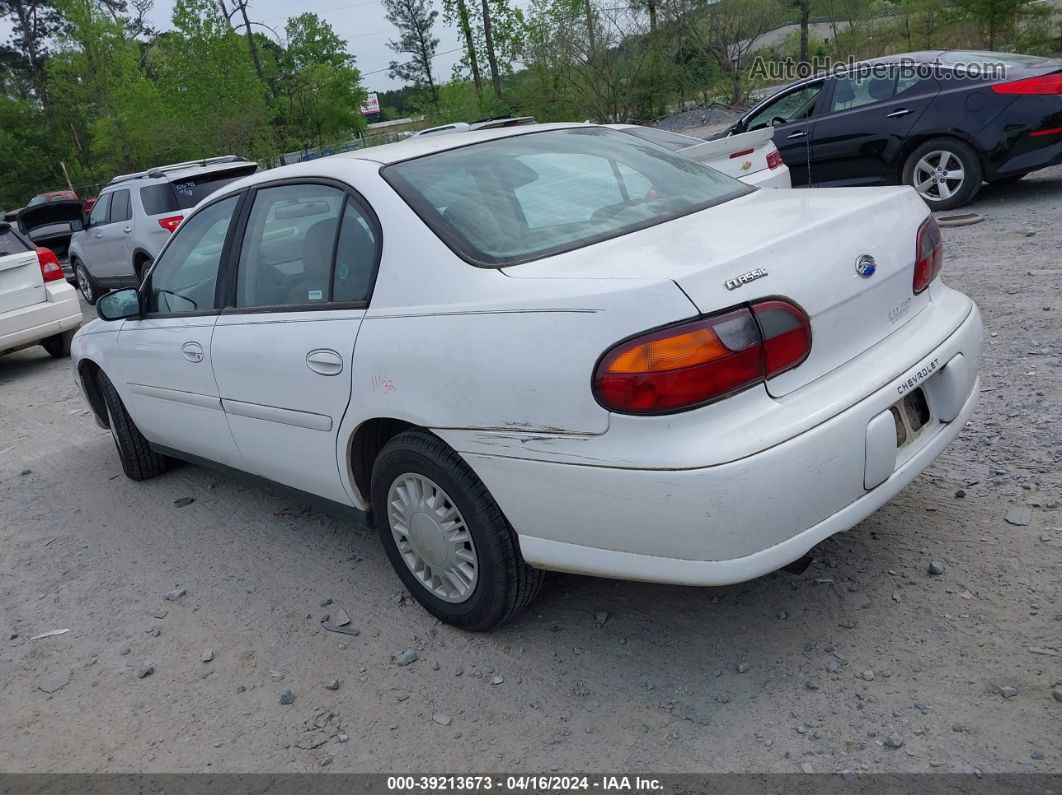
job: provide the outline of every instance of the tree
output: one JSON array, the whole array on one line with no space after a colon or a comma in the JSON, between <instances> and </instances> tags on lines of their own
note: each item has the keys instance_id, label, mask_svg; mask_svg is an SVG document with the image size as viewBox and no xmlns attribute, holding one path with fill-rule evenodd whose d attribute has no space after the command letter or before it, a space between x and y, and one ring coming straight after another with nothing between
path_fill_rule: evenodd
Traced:
<instances>
[{"instance_id":1,"label":"tree","mask_svg":"<svg viewBox=\"0 0 1062 795\"><path fill-rule=\"evenodd\" d=\"M1023 9L1029 5L1030 0L955 0L955 5L967 14L982 28L985 41L989 50L995 50L998 36L1001 32L1011 29L1016 19Z\"/></svg>"},{"instance_id":2,"label":"tree","mask_svg":"<svg viewBox=\"0 0 1062 795\"><path fill-rule=\"evenodd\" d=\"M48 97L45 75L45 61L48 54L48 41L62 30L62 19L58 11L50 0L0 0L0 17L11 18L12 32L11 46L22 57L24 66L39 101L43 104L47 104Z\"/></svg>"},{"instance_id":3,"label":"tree","mask_svg":"<svg viewBox=\"0 0 1062 795\"><path fill-rule=\"evenodd\" d=\"M799 62L806 65L809 61L809 25L812 8L812 0L788 0L788 4L798 12L800 29L800 41Z\"/></svg>"},{"instance_id":4,"label":"tree","mask_svg":"<svg viewBox=\"0 0 1062 795\"><path fill-rule=\"evenodd\" d=\"M744 100L744 85L742 79L747 72L752 53L761 48L759 41L760 37L777 26L784 13L777 0L718 0L706 8L704 24L695 28L706 51L714 57L722 70L729 76L731 84L731 102L736 105Z\"/></svg>"},{"instance_id":5,"label":"tree","mask_svg":"<svg viewBox=\"0 0 1062 795\"><path fill-rule=\"evenodd\" d=\"M387 18L399 31L399 40L388 40L388 47L396 53L410 55L410 60L403 62L391 61L388 71L390 77L409 81L428 92L428 98L433 107L438 108L439 100L438 90L432 75L432 62L440 40L432 35L432 30L438 14L432 7L431 0L383 0Z\"/></svg>"},{"instance_id":6,"label":"tree","mask_svg":"<svg viewBox=\"0 0 1062 795\"><path fill-rule=\"evenodd\" d=\"M466 0L443 0L444 20L448 25L456 23L461 32L464 41L465 53L463 60L470 70L477 95L482 95L482 79L480 73L476 42L472 30L470 13Z\"/></svg>"}]
</instances>

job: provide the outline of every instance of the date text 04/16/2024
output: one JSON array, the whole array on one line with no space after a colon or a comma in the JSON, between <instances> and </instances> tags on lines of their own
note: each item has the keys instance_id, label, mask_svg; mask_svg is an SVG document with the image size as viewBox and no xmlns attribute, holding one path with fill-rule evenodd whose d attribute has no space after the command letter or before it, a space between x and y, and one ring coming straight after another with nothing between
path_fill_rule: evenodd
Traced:
<instances>
[{"instance_id":1,"label":"date text 04/16/2024","mask_svg":"<svg viewBox=\"0 0 1062 795\"><path fill-rule=\"evenodd\" d=\"M606 775L596 777L588 776L529 775L487 776L466 775L462 776L388 776L387 789L394 792L463 791L484 791L496 789L502 791L644 791L649 792L662 790L662 784L659 779L638 776Z\"/></svg>"}]
</instances>

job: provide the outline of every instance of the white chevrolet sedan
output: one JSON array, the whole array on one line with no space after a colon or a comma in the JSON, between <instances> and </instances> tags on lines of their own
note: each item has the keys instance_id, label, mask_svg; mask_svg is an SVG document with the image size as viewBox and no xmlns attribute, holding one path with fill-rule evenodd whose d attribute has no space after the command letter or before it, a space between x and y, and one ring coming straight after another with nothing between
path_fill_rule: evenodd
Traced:
<instances>
[{"instance_id":1,"label":"white chevrolet sedan","mask_svg":"<svg viewBox=\"0 0 1062 795\"><path fill-rule=\"evenodd\" d=\"M443 620L470 630L487 630L510 618L535 598L545 569L669 583L716 585L748 580L796 561L822 540L857 524L908 484L937 457L970 417L978 391L981 319L973 301L941 283L942 238L922 199L909 187L782 191L757 189L619 130L583 125L540 125L421 138L259 173L224 187L185 218L138 289L113 292L98 302L99 315L74 340L75 374L100 425L111 429L126 474L135 480L161 474L171 457L239 470L374 524L398 576L425 608Z\"/></svg>"}]
</instances>

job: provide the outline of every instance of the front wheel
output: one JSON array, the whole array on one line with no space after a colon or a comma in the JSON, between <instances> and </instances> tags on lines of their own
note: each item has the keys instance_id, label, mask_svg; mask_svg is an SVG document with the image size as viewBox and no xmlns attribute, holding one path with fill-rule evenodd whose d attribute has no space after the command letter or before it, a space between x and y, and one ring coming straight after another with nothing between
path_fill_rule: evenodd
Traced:
<instances>
[{"instance_id":1,"label":"front wheel","mask_svg":"<svg viewBox=\"0 0 1062 795\"><path fill-rule=\"evenodd\" d=\"M976 153L966 144L958 139L938 138L925 142L912 152L905 164L902 175L902 182L915 188L931 210L950 210L964 205L971 201L980 188L982 180L982 169Z\"/></svg>"},{"instance_id":2,"label":"front wheel","mask_svg":"<svg viewBox=\"0 0 1062 795\"><path fill-rule=\"evenodd\" d=\"M125 475L133 480L142 480L159 475L166 470L168 462L166 458L151 449L146 439L140 432L125 408L111 380L101 371L97 377L97 385L106 409L108 423Z\"/></svg>"},{"instance_id":3,"label":"front wheel","mask_svg":"<svg viewBox=\"0 0 1062 795\"><path fill-rule=\"evenodd\" d=\"M437 437L421 429L403 432L386 444L373 466L371 493L374 518L384 549L398 576L422 606L441 620L469 631L487 631L507 621L532 602L541 587L543 573L528 566L521 556L515 533L483 483L465 462Z\"/></svg>"}]
</instances>

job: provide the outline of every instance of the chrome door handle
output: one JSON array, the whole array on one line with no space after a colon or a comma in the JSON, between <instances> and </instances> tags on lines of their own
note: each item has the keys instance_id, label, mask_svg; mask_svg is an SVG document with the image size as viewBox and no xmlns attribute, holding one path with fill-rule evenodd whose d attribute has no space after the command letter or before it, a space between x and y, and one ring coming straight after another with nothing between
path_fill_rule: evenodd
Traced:
<instances>
[{"instance_id":1,"label":"chrome door handle","mask_svg":"<svg viewBox=\"0 0 1062 795\"><path fill-rule=\"evenodd\" d=\"M196 342L186 342L181 348L182 356L187 360L194 363L198 363L202 361L204 356L204 352L202 346Z\"/></svg>"},{"instance_id":2,"label":"chrome door handle","mask_svg":"<svg viewBox=\"0 0 1062 795\"><path fill-rule=\"evenodd\" d=\"M343 360L341 355L336 351L329 349L315 349L306 354L306 364L310 370L319 374L327 376L332 376L337 375L343 371Z\"/></svg>"},{"instance_id":3,"label":"chrome door handle","mask_svg":"<svg viewBox=\"0 0 1062 795\"><path fill-rule=\"evenodd\" d=\"M123 228L123 232L128 234L132 232L132 228L131 226L127 226Z\"/></svg>"},{"instance_id":4,"label":"chrome door handle","mask_svg":"<svg viewBox=\"0 0 1062 795\"><path fill-rule=\"evenodd\" d=\"M806 131L798 131L785 136L789 139L801 138L806 136Z\"/></svg>"},{"instance_id":5,"label":"chrome door handle","mask_svg":"<svg viewBox=\"0 0 1062 795\"><path fill-rule=\"evenodd\" d=\"M102 232L97 231L94 236L98 239L101 238L102 238Z\"/></svg>"},{"instance_id":6,"label":"chrome door handle","mask_svg":"<svg viewBox=\"0 0 1062 795\"><path fill-rule=\"evenodd\" d=\"M892 112L886 115L886 118L895 118L904 116L912 112L910 109L903 108Z\"/></svg>"}]
</instances>

